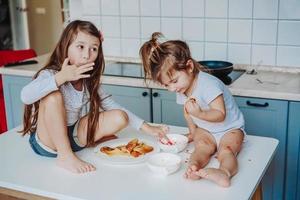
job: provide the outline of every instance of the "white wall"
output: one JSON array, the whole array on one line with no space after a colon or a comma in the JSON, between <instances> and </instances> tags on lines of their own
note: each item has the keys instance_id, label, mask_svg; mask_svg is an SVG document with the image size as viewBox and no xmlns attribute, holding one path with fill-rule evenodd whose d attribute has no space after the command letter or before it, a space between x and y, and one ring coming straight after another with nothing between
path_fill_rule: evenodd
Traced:
<instances>
[{"instance_id":1,"label":"white wall","mask_svg":"<svg viewBox=\"0 0 300 200\"><path fill-rule=\"evenodd\" d=\"M104 47L104 55L132 57L138 57L139 48L143 42L147 40L153 31L160 31L169 39L181 39L187 41L191 48L193 57L199 60L208 59L214 59L227 60L234 63L247 64L255 64L283 66L291 66L300 67L300 0L85 0L70 0L70 16L72 20L77 19L83 19L93 21L104 33L105 38Z\"/></svg>"}]
</instances>

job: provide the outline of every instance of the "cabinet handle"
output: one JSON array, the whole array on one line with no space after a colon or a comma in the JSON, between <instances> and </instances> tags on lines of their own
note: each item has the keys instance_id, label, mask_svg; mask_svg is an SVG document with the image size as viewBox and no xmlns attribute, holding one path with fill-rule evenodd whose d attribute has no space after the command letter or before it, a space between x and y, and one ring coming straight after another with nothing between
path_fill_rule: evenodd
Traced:
<instances>
[{"instance_id":1,"label":"cabinet handle","mask_svg":"<svg viewBox=\"0 0 300 200\"><path fill-rule=\"evenodd\" d=\"M144 96L144 97L148 95L148 92L144 92L143 91L142 96Z\"/></svg>"},{"instance_id":2,"label":"cabinet handle","mask_svg":"<svg viewBox=\"0 0 300 200\"><path fill-rule=\"evenodd\" d=\"M153 93L153 97L158 97L159 95L159 93L155 92Z\"/></svg>"},{"instance_id":3,"label":"cabinet handle","mask_svg":"<svg viewBox=\"0 0 300 200\"><path fill-rule=\"evenodd\" d=\"M268 107L269 105L269 103L265 102L264 104L256 103L251 103L250 101L246 101L246 103L248 106L261 107Z\"/></svg>"}]
</instances>

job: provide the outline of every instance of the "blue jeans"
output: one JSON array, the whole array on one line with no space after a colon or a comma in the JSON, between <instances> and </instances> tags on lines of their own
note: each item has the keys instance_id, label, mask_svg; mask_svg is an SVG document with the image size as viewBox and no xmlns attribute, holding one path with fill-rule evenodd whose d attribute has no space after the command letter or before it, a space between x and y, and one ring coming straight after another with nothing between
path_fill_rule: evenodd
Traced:
<instances>
[{"instance_id":1,"label":"blue jeans","mask_svg":"<svg viewBox=\"0 0 300 200\"><path fill-rule=\"evenodd\" d=\"M52 150L47 149L39 144L36 137L36 133L31 133L30 135L29 142L33 151L39 155L49 157L57 157L57 153ZM80 151L81 150L85 148L85 147L80 146L76 143L74 138L73 133L75 126L76 123L75 123L72 125L67 127L68 135L71 147L74 152Z\"/></svg>"}]
</instances>

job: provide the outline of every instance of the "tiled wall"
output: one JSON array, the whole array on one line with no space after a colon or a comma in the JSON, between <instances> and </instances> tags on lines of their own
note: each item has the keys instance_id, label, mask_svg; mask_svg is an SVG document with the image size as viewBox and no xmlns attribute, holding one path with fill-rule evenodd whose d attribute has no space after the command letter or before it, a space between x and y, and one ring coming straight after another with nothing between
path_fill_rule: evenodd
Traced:
<instances>
[{"instance_id":1,"label":"tiled wall","mask_svg":"<svg viewBox=\"0 0 300 200\"><path fill-rule=\"evenodd\" d=\"M76 19L83 19L93 21L104 33L105 38L104 47L104 51L105 55L130 57L138 57L139 48L150 36L153 31L160 31L169 39L181 39L187 41L191 48L193 57L199 60L208 59L228 60L234 63L247 64L275 65L280 66L291 66L300 67L300 0L84 0L70 0L70 14L71 20Z\"/></svg>"}]
</instances>

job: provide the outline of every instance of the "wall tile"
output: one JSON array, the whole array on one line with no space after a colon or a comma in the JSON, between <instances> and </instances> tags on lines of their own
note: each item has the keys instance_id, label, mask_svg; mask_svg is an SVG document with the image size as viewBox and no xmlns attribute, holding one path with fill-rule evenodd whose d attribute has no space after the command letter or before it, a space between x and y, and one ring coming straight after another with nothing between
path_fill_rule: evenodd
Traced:
<instances>
[{"instance_id":1,"label":"wall tile","mask_svg":"<svg viewBox=\"0 0 300 200\"><path fill-rule=\"evenodd\" d=\"M251 43L251 30L252 24L251 20L230 20L229 23L229 33L228 40L229 42L246 43Z\"/></svg>"},{"instance_id":2,"label":"wall tile","mask_svg":"<svg viewBox=\"0 0 300 200\"><path fill-rule=\"evenodd\" d=\"M204 0L183 0L183 17L204 17Z\"/></svg>"},{"instance_id":3,"label":"wall tile","mask_svg":"<svg viewBox=\"0 0 300 200\"><path fill-rule=\"evenodd\" d=\"M141 16L160 16L160 0L150 0L152 1L146 0L140 0L141 8Z\"/></svg>"},{"instance_id":4,"label":"wall tile","mask_svg":"<svg viewBox=\"0 0 300 200\"><path fill-rule=\"evenodd\" d=\"M119 17L102 16L102 26L103 32L106 37L119 37L121 36L120 31L120 21Z\"/></svg>"},{"instance_id":5,"label":"wall tile","mask_svg":"<svg viewBox=\"0 0 300 200\"><path fill-rule=\"evenodd\" d=\"M133 57L138 58L139 56L139 51L141 44L139 39L121 39L121 55L125 57Z\"/></svg>"},{"instance_id":6,"label":"wall tile","mask_svg":"<svg viewBox=\"0 0 300 200\"><path fill-rule=\"evenodd\" d=\"M80 19L82 16L82 4L81 0L73 0L69 2L70 16L70 20L72 21L78 19Z\"/></svg>"},{"instance_id":7,"label":"wall tile","mask_svg":"<svg viewBox=\"0 0 300 200\"><path fill-rule=\"evenodd\" d=\"M100 14L105 15L119 15L120 13L119 4L119 0L101 0L101 9L102 13Z\"/></svg>"},{"instance_id":8,"label":"wall tile","mask_svg":"<svg viewBox=\"0 0 300 200\"><path fill-rule=\"evenodd\" d=\"M278 44L281 45L300 45L300 21L279 21L278 32Z\"/></svg>"},{"instance_id":9,"label":"wall tile","mask_svg":"<svg viewBox=\"0 0 300 200\"><path fill-rule=\"evenodd\" d=\"M105 56L120 56L121 54L121 43L120 39L110 38L106 37L106 34L105 36L105 42L103 42L103 51Z\"/></svg>"},{"instance_id":10,"label":"wall tile","mask_svg":"<svg viewBox=\"0 0 300 200\"><path fill-rule=\"evenodd\" d=\"M162 0L161 3L161 15L165 17L169 17L171 16L176 17L180 17L182 16L181 5L181 0Z\"/></svg>"},{"instance_id":11,"label":"wall tile","mask_svg":"<svg viewBox=\"0 0 300 200\"><path fill-rule=\"evenodd\" d=\"M90 0L86 1L82 1L82 7L79 8L82 9L82 13L85 15L99 15L100 13L100 0Z\"/></svg>"},{"instance_id":12,"label":"wall tile","mask_svg":"<svg viewBox=\"0 0 300 200\"><path fill-rule=\"evenodd\" d=\"M124 38L140 38L140 25L139 18L137 17L122 17L121 20L121 36Z\"/></svg>"},{"instance_id":13,"label":"wall tile","mask_svg":"<svg viewBox=\"0 0 300 200\"><path fill-rule=\"evenodd\" d=\"M194 58L194 59L199 61L204 59L204 43L202 42L195 42L189 41L186 43L188 43L191 53L192 58Z\"/></svg>"},{"instance_id":14,"label":"wall tile","mask_svg":"<svg viewBox=\"0 0 300 200\"><path fill-rule=\"evenodd\" d=\"M250 64L251 50L251 46L249 45L232 44L228 44L228 61L233 62L231 63L249 64Z\"/></svg>"},{"instance_id":15,"label":"wall tile","mask_svg":"<svg viewBox=\"0 0 300 200\"><path fill-rule=\"evenodd\" d=\"M226 61L227 59L227 44L219 43L211 43L207 42L206 44L205 42L205 60L222 60Z\"/></svg>"},{"instance_id":16,"label":"wall tile","mask_svg":"<svg viewBox=\"0 0 300 200\"><path fill-rule=\"evenodd\" d=\"M229 0L229 18L252 18L252 14L253 6L252 7L253 0Z\"/></svg>"},{"instance_id":17,"label":"wall tile","mask_svg":"<svg viewBox=\"0 0 300 200\"><path fill-rule=\"evenodd\" d=\"M277 65L280 66L291 66L300 67L300 47L282 46L278 46L277 53Z\"/></svg>"},{"instance_id":18,"label":"wall tile","mask_svg":"<svg viewBox=\"0 0 300 200\"><path fill-rule=\"evenodd\" d=\"M203 19L191 18L183 18L183 38L187 40L194 40L203 41L204 39L204 21Z\"/></svg>"},{"instance_id":19,"label":"wall tile","mask_svg":"<svg viewBox=\"0 0 300 200\"><path fill-rule=\"evenodd\" d=\"M226 18L228 13L228 0L209 0L205 1L205 13L206 17L221 17Z\"/></svg>"},{"instance_id":20,"label":"wall tile","mask_svg":"<svg viewBox=\"0 0 300 200\"><path fill-rule=\"evenodd\" d=\"M130 16L139 16L139 0L122 0L120 1L121 15Z\"/></svg>"},{"instance_id":21,"label":"wall tile","mask_svg":"<svg viewBox=\"0 0 300 200\"><path fill-rule=\"evenodd\" d=\"M254 11L253 16L254 18L267 19L277 19L278 11L278 0L254 0Z\"/></svg>"},{"instance_id":22,"label":"wall tile","mask_svg":"<svg viewBox=\"0 0 300 200\"><path fill-rule=\"evenodd\" d=\"M276 57L276 46L271 46L257 45L253 45L252 50L252 64L255 65L259 64L264 65L275 65Z\"/></svg>"},{"instance_id":23,"label":"wall tile","mask_svg":"<svg viewBox=\"0 0 300 200\"><path fill-rule=\"evenodd\" d=\"M277 20L254 20L253 23L253 43L268 44L276 44L277 30Z\"/></svg>"},{"instance_id":24,"label":"wall tile","mask_svg":"<svg viewBox=\"0 0 300 200\"><path fill-rule=\"evenodd\" d=\"M282 0L280 1L279 12L279 19L295 19L300 20L300 1L298 0Z\"/></svg>"},{"instance_id":25,"label":"wall tile","mask_svg":"<svg viewBox=\"0 0 300 200\"><path fill-rule=\"evenodd\" d=\"M162 18L161 25L162 32L165 36L166 38L171 39L181 39L182 37L182 25L181 18Z\"/></svg>"},{"instance_id":26,"label":"wall tile","mask_svg":"<svg viewBox=\"0 0 300 200\"><path fill-rule=\"evenodd\" d=\"M117 56L129 56L138 57L138 45L150 38L151 34L156 31L162 32L166 37L166 39L182 39L188 42L193 54L196 59L219 59L232 61L235 63L250 63L257 64L261 59L265 65L285 65L300 66L299 58L300 38L300 0L150 0L90 0L86 1L80 0L73 0L69 2L70 8L70 20L80 19L87 20L92 22L104 32L106 42L104 44L108 53Z\"/></svg>"},{"instance_id":27,"label":"wall tile","mask_svg":"<svg viewBox=\"0 0 300 200\"><path fill-rule=\"evenodd\" d=\"M160 26L160 18L156 17L141 17L141 37L146 39L150 38L153 32L159 32L161 31Z\"/></svg>"},{"instance_id":28,"label":"wall tile","mask_svg":"<svg viewBox=\"0 0 300 200\"><path fill-rule=\"evenodd\" d=\"M206 41L225 42L227 41L227 20L225 19L206 19L205 24L205 39Z\"/></svg>"}]
</instances>

